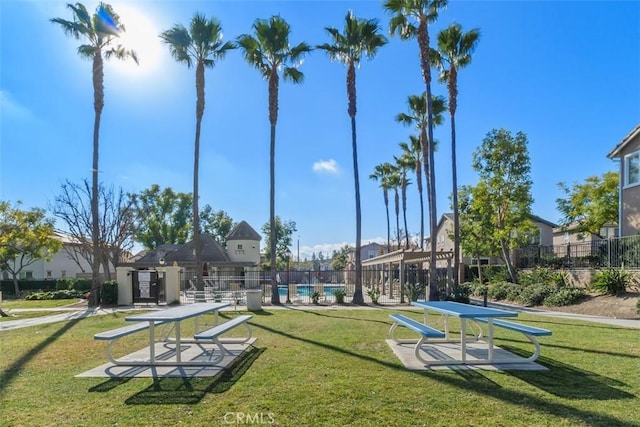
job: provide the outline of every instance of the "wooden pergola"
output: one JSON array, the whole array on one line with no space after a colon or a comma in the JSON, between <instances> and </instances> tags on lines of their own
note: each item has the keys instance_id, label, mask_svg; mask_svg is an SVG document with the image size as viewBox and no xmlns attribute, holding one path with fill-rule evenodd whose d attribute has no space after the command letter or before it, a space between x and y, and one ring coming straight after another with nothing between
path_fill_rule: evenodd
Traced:
<instances>
[{"instance_id":1,"label":"wooden pergola","mask_svg":"<svg viewBox=\"0 0 640 427\"><path fill-rule=\"evenodd\" d=\"M393 272L397 265L399 272L399 286L401 294L401 300L404 300L403 290L405 283L405 270L408 265L417 264L422 264L430 261L431 252L418 249L400 249L395 251L380 255L376 257L367 259L362 261L363 273L374 274L378 272L383 273L384 271ZM453 251L436 252L436 261L446 261L447 265L447 291L452 281L452 273L451 268L453 256ZM392 284L393 280L390 278L389 283L390 295L393 291ZM383 281L383 295L384 293L384 279Z\"/></svg>"}]
</instances>

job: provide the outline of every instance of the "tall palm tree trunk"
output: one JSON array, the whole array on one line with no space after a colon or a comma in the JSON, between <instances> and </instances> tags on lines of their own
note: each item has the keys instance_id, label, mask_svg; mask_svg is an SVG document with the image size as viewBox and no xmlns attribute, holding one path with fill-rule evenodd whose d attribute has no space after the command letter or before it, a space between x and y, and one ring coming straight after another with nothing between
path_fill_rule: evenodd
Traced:
<instances>
[{"instance_id":1,"label":"tall palm tree trunk","mask_svg":"<svg viewBox=\"0 0 640 427\"><path fill-rule=\"evenodd\" d=\"M272 304L280 304L278 285L276 278L276 240L275 203L275 157L276 129L278 109L278 93L279 79L276 68L269 77L269 109L270 131L270 260L271 282L271 300Z\"/></svg>"},{"instance_id":2,"label":"tall palm tree trunk","mask_svg":"<svg viewBox=\"0 0 640 427\"><path fill-rule=\"evenodd\" d=\"M431 89L431 75L429 57L429 45L428 22L426 16L421 16L418 31L418 40L421 62L421 67L426 87L425 93L428 113L427 117L428 149L425 158L425 164L428 157L428 168L429 178L427 182L427 187L430 198L429 204L430 224L430 252L429 275L429 300L435 300L439 299L439 294L436 273L436 256L437 244L436 240L437 226L437 214L435 184L434 151L433 128L433 119Z\"/></svg>"},{"instance_id":3,"label":"tall palm tree trunk","mask_svg":"<svg viewBox=\"0 0 640 427\"><path fill-rule=\"evenodd\" d=\"M459 213L458 199L457 182L457 170L456 147L455 116L455 114L451 114L451 137L452 143L451 147L452 153L451 152L452 162L452 180L453 188L452 199L454 215L454 276L454 288L458 288L460 281L460 236Z\"/></svg>"},{"instance_id":4,"label":"tall palm tree trunk","mask_svg":"<svg viewBox=\"0 0 640 427\"><path fill-rule=\"evenodd\" d=\"M399 221L399 213L400 209L399 194L397 188L395 188L395 196L394 200L395 204L396 226L397 249L400 249L401 245L400 227L399 226L400 222Z\"/></svg>"},{"instance_id":5,"label":"tall palm tree trunk","mask_svg":"<svg viewBox=\"0 0 640 427\"><path fill-rule=\"evenodd\" d=\"M407 198L406 191L407 189L406 178L403 177L402 194L402 204L404 224L405 238L405 248L408 249L410 245L409 244L409 235L408 231L406 211L407 209Z\"/></svg>"},{"instance_id":6,"label":"tall palm tree trunk","mask_svg":"<svg viewBox=\"0 0 640 427\"><path fill-rule=\"evenodd\" d=\"M205 96L204 89L205 85L204 68L204 64L199 62L196 69L196 89L197 93L196 116L196 125L194 149L194 164L193 187L193 210L194 244L196 263L196 287L200 290L204 289L202 277L202 261L200 239L199 210L199 205L198 201L199 197L199 156L200 142L201 124L205 106Z\"/></svg>"},{"instance_id":7,"label":"tall palm tree trunk","mask_svg":"<svg viewBox=\"0 0 640 427\"><path fill-rule=\"evenodd\" d=\"M362 266L361 259L361 211L357 148L356 125L356 76L354 63L350 62L348 66L347 77L348 111L351 120L353 165L356 209L356 230L355 265L355 291L352 299L352 303L357 304L364 304L361 273Z\"/></svg>"},{"instance_id":8,"label":"tall palm tree trunk","mask_svg":"<svg viewBox=\"0 0 640 427\"><path fill-rule=\"evenodd\" d=\"M387 231L387 252L390 252L391 248L390 241L390 225L389 204L388 195L388 191L386 188L383 190L384 194L384 199L386 211Z\"/></svg>"},{"instance_id":9,"label":"tall palm tree trunk","mask_svg":"<svg viewBox=\"0 0 640 427\"><path fill-rule=\"evenodd\" d=\"M92 183L91 205L92 223L92 285L89 304L94 307L99 305L100 298L99 293L100 288L99 277L99 270L101 255L99 241L99 212L98 195L99 187L98 182L99 160L99 135L101 115L104 105L104 88L103 84L104 78L103 58L100 49L97 49L93 58L93 77L94 99L94 109L95 113L93 135Z\"/></svg>"},{"instance_id":10,"label":"tall palm tree trunk","mask_svg":"<svg viewBox=\"0 0 640 427\"><path fill-rule=\"evenodd\" d=\"M420 249L422 250L424 247L424 213L423 192L421 166L418 162L415 169L417 185L419 194L420 208Z\"/></svg>"}]
</instances>

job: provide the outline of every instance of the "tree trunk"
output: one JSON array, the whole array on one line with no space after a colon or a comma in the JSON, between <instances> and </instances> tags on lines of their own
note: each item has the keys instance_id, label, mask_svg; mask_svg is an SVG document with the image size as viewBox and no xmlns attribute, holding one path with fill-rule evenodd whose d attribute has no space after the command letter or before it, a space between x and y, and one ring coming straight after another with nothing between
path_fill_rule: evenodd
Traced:
<instances>
[{"instance_id":1,"label":"tree trunk","mask_svg":"<svg viewBox=\"0 0 640 427\"><path fill-rule=\"evenodd\" d=\"M387 252L390 252L391 248L390 241L390 220L389 209L388 190L385 188L383 189L384 193L384 199L386 211L387 234Z\"/></svg>"},{"instance_id":2,"label":"tree trunk","mask_svg":"<svg viewBox=\"0 0 640 427\"><path fill-rule=\"evenodd\" d=\"M424 213L423 192L422 181L421 164L417 162L415 172L416 170L416 178L419 195L420 207L420 249L423 250L424 248Z\"/></svg>"},{"instance_id":3,"label":"tree trunk","mask_svg":"<svg viewBox=\"0 0 640 427\"><path fill-rule=\"evenodd\" d=\"M99 135L101 115L104 105L104 89L103 84L104 76L103 61L101 50L97 49L93 58L93 78L94 100L94 109L95 115L94 119L93 140L92 177L91 209L92 221L92 256L91 260L92 278L92 284L88 306L93 307L98 306L100 301L99 290L100 292L99 273L100 261L101 257L99 239L99 210L98 197L99 187L98 183L99 161Z\"/></svg>"},{"instance_id":4,"label":"tree trunk","mask_svg":"<svg viewBox=\"0 0 640 427\"><path fill-rule=\"evenodd\" d=\"M401 240L399 224L399 213L400 209L399 194L397 188L395 188L395 196L394 200L395 204L396 226L397 249L400 249L401 245Z\"/></svg>"},{"instance_id":5,"label":"tree trunk","mask_svg":"<svg viewBox=\"0 0 640 427\"><path fill-rule=\"evenodd\" d=\"M193 214L194 246L196 262L196 288L199 290L204 290L204 284L202 278L202 258L200 238L199 203L199 160L200 142L201 124L205 106L205 85L204 64L199 60L196 70L196 83L197 101L196 108L196 127L194 147L194 161L193 184Z\"/></svg>"},{"instance_id":6,"label":"tree trunk","mask_svg":"<svg viewBox=\"0 0 640 427\"><path fill-rule=\"evenodd\" d=\"M269 78L269 108L270 130L270 261L271 283L271 304L280 305L278 286L276 279L276 241L277 233L275 219L275 157L276 129L278 110L278 95L279 77L275 68Z\"/></svg>"},{"instance_id":7,"label":"tree trunk","mask_svg":"<svg viewBox=\"0 0 640 427\"><path fill-rule=\"evenodd\" d=\"M517 283L517 275L515 270L512 264L510 253L505 241L501 239L500 244L505 262L507 267L510 278L512 283Z\"/></svg>"},{"instance_id":8,"label":"tree trunk","mask_svg":"<svg viewBox=\"0 0 640 427\"><path fill-rule=\"evenodd\" d=\"M451 146L452 154L451 152L452 164L452 179L453 189L452 196L454 227L454 288L458 288L460 281L460 236L459 213L458 199L457 182L457 171L456 148L455 119L455 114L451 114L451 139L452 141Z\"/></svg>"},{"instance_id":9,"label":"tree trunk","mask_svg":"<svg viewBox=\"0 0 640 427\"><path fill-rule=\"evenodd\" d=\"M434 154L433 123L433 112L431 92L431 76L429 56L429 45L428 22L427 18L424 14L420 19L417 37L420 51L421 67L426 88L425 93L428 113L427 116L427 127L428 149L425 158L425 163L428 158L429 170L429 178L427 188L430 198L429 202L430 224L430 251L429 274L429 300L439 300L439 294L436 270L436 256L437 244L436 240L437 226L437 215L435 181Z\"/></svg>"},{"instance_id":10,"label":"tree trunk","mask_svg":"<svg viewBox=\"0 0 640 427\"><path fill-rule=\"evenodd\" d=\"M355 289L352 301L353 304L364 304L361 273L362 266L361 259L361 209L358 165L357 148L356 125L356 76L354 64L351 61L348 66L347 77L348 113L351 119L352 143L352 150L356 211L356 227L355 262Z\"/></svg>"},{"instance_id":11,"label":"tree trunk","mask_svg":"<svg viewBox=\"0 0 640 427\"><path fill-rule=\"evenodd\" d=\"M406 192L407 188L406 179L407 178L403 177L402 196L402 204L403 214L405 237L405 248L408 249L410 245L409 240L406 211L407 209L407 199Z\"/></svg>"}]
</instances>

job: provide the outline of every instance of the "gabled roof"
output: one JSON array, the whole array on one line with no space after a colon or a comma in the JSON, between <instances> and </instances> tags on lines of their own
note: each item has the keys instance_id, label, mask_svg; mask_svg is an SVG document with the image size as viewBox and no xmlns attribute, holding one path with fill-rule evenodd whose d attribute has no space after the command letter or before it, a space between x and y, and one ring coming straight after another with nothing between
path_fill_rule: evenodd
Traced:
<instances>
[{"instance_id":1,"label":"gabled roof","mask_svg":"<svg viewBox=\"0 0 640 427\"><path fill-rule=\"evenodd\" d=\"M640 135L640 124L638 124L629 134L625 136L607 156L607 157L611 159L616 158L620 156L620 152L625 148L627 144L635 138Z\"/></svg>"},{"instance_id":2,"label":"gabled roof","mask_svg":"<svg viewBox=\"0 0 640 427\"><path fill-rule=\"evenodd\" d=\"M529 214L529 219L530 217L531 221L541 223L549 226L553 228L558 226L557 224L553 223L533 214Z\"/></svg>"},{"instance_id":3,"label":"gabled roof","mask_svg":"<svg viewBox=\"0 0 640 427\"><path fill-rule=\"evenodd\" d=\"M227 236L227 240L251 240L260 241L261 237L247 222L243 220L236 225L229 233Z\"/></svg>"},{"instance_id":4,"label":"gabled roof","mask_svg":"<svg viewBox=\"0 0 640 427\"><path fill-rule=\"evenodd\" d=\"M202 262L206 262L210 264L215 264L220 263L227 264L231 262L225 251L219 243L210 234L201 234L200 236L201 258ZM181 246L176 250L166 255L165 262L170 265L175 261L180 264L196 262L195 251L195 245L193 240Z\"/></svg>"}]
</instances>

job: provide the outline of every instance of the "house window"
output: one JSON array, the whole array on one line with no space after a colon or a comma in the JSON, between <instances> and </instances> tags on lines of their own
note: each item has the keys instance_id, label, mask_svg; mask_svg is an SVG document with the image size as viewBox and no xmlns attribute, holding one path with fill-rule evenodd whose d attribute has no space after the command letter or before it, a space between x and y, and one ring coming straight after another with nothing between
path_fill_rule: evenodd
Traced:
<instances>
[{"instance_id":1,"label":"house window","mask_svg":"<svg viewBox=\"0 0 640 427\"><path fill-rule=\"evenodd\" d=\"M61 270L61 278L65 278L66 276L66 270Z\"/></svg>"},{"instance_id":2,"label":"house window","mask_svg":"<svg viewBox=\"0 0 640 427\"><path fill-rule=\"evenodd\" d=\"M237 244L237 250L243 250L243 245L241 244Z\"/></svg>"},{"instance_id":3,"label":"house window","mask_svg":"<svg viewBox=\"0 0 640 427\"><path fill-rule=\"evenodd\" d=\"M374 258L376 255L376 251L374 250L369 250L368 253L368 259Z\"/></svg>"},{"instance_id":4,"label":"house window","mask_svg":"<svg viewBox=\"0 0 640 427\"><path fill-rule=\"evenodd\" d=\"M46 270L46 276L48 279L52 278L52 271L48 270L47 272Z\"/></svg>"},{"instance_id":5,"label":"house window","mask_svg":"<svg viewBox=\"0 0 640 427\"><path fill-rule=\"evenodd\" d=\"M624 157L625 179L625 186L635 185L640 183L640 151L637 151L628 155Z\"/></svg>"},{"instance_id":6,"label":"house window","mask_svg":"<svg viewBox=\"0 0 640 427\"><path fill-rule=\"evenodd\" d=\"M19 278L24 280L24 279L28 280L33 279L33 272L31 271L24 271L20 273Z\"/></svg>"}]
</instances>

